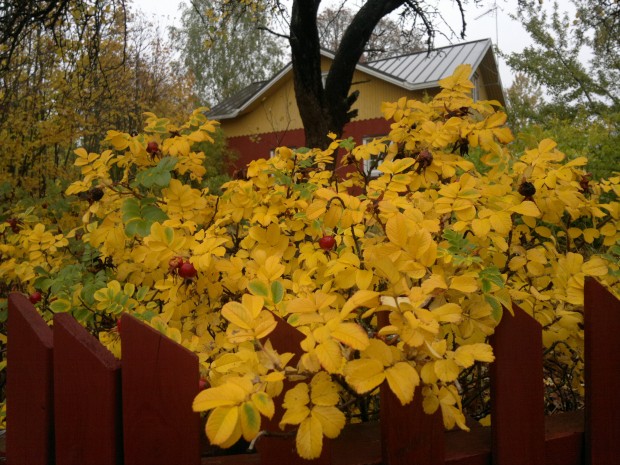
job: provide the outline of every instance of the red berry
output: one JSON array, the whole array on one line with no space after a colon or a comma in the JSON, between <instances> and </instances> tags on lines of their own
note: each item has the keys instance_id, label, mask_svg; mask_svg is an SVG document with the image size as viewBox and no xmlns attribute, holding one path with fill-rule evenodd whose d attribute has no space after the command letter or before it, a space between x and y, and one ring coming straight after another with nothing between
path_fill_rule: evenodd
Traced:
<instances>
[{"instance_id":1,"label":"red berry","mask_svg":"<svg viewBox=\"0 0 620 465\"><path fill-rule=\"evenodd\" d=\"M122 332L121 331L121 327L122 323L121 322L121 318L118 318L116 321L116 328L118 333Z\"/></svg>"},{"instance_id":2,"label":"red berry","mask_svg":"<svg viewBox=\"0 0 620 465\"><path fill-rule=\"evenodd\" d=\"M199 381L199 390L201 391L207 388L208 387L208 383L207 382L204 378L200 378Z\"/></svg>"},{"instance_id":3,"label":"red berry","mask_svg":"<svg viewBox=\"0 0 620 465\"><path fill-rule=\"evenodd\" d=\"M7 220L7 222L13 232L13 233L18 234L21 229L21 221L15 218L11 218Z\"/></svg>"},{"instance_id":4,"label":"red berry","mask_svg":"<svg viewBox=\"0 0 620 465\"><path fill-rule=\"evenodd\" d=\"M197 271L192 263L188 261L182 263L178 269L178 273L182 278L189 279L193 278L197 275Z\"/></svg>"},{"instance_id":5,"label":"red berry","mask_svg":"<svg viewBox=\"0 0 620 465\"><path fill-rule=\"evenodd\" d=\"M319 241L319 246L324 250L328 251L334 248L336 241L333 235L324 235Z\"/></svg>"},{"instance_id":6,"label":"red berry","mask_svg":"<svg viewBox=\"0 0 620 465\"><path fill-rule=\"evenodd\" d=\"M156 153L159 151L159 147L157 142L153 141L149 141L151 142L148 142L147 147L146 149L147 153L152 154Z\"/></svg>"},{"instance_id":7,"label":"red berry","mask_svg":"<svg viewBox=\"0 0 620 465\"><path fill-rule=\"evenodd\" d=\"M42 293L38 291L36 291L29 296L29 300L33 305L36 304L42 300Z\"/></svg>"}]
</instances>

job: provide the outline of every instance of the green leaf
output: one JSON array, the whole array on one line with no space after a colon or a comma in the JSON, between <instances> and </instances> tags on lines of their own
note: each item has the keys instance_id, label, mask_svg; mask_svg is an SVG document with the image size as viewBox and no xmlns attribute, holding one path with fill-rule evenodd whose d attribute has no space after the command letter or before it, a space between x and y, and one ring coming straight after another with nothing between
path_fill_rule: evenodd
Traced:
<instances>
[{"instance_id":1,"label":"green leaf","mask_svg":"<svg viewBox=\"0 0 620 465\"><path fill-rule=\"evenodd\" d=\"M498 267L494 266L491 266L480 271L479 276L481 280L481 288L484 293L487 293L491 291L494 284L501 289L505 286L504 280Z\"/></svg>"},{"instance_id":2,"label":"green leaf","mask_svg":"<svg viewBox=\"0 0 620 465\"><path fill-rule=\"evenodd\" d=\"M135 297L136 297L136 300L141 301L145 298L147 293L148 293L149 288L145 286L140 286L142 287L139 287Z\"/></svg>"},{"instance_id":3,"label":"green leaf","mask_svg":"<svg viewBox=\"0 0 620 465\"><path fill-rule=\"evenodd\" d=\"M274 281L271 285L271 291L273 303L277 305L277 304L281 302L284 296L284 288L282 284L278 281Z\"/></svg>"},{"instance_id":4,"label":"green leaf","mask_svg":"<svg viewBox=\"0 0 620 465\"><path fill-rule=\"evenodd\" d=\"M71 310L71 303L69 300L65 299L57 299L50 304L50 309L55 313L65 313Z\"/></svg>"},{"instance_id":5,"label":"green leaf","mask_svg":"<svg viewBox=\"0 0 620 465\"><path fill-rule=\"evenodd\" d=\"M341 147L349 151L353 150L353 149L355 146L356 145L354 139L351 137L348 138L340 141L340 147Z\"/></svg>"},{"instance_id":6,"label":"green leaf","mask_svg":"<svg viewBox=\"0 0 620 465\"><path fill-rule=\"evenodd\" d=\"M269 297L269 290L267 286L263 281L259 280L254 280L249 283L248 288L252 294L258 296L266 298Z\"/></svg>"},{"instance_id":7,"label":"green leaf","mask_svg":"<svg viewBox=\"0 0 620 465\"><path fill-rule=\"evenodd\" d=\"M145 170L139 173L136 177L136 181L141 185L147 188L150 188L154 186L165 187L169 185L171 178L170 172L174 169L178 160L174 157L164 157L159 162L157 166Z\"/></svg>"},{"instance_id":8,"label":"green leaf","mask_svg":"<svg viewBox=\"0 0 620 465\"><path fill-rule=\"evenodd\" d=\"M92 318L93 314L88 309L84 308L80 308L75 310L72 314L74 318L75 318L79 321L84 322L88 321Z\"/></svg>"},{"instance_id":9,"label":"green leaf","mask_svg":"<svg viewBox=\"0 0 620 465\"><path fill-rule=\"evenodd\" d=\"M139 200L134 198L128 198L123 203L121 207L122 217L127 235L131 236L138 235L144 237L149 235L152 224L156 222L162 222L169 218L158 206L154 205L155 199L143 199Z\"/></svg>"},{"instance_id":10,"label":"green leaf","mask_svg":"<svg viewBox=\"0 0 620 465\"><path fill-rule=\"evenodd\" d=\"M503 314L503 308L501 304L494 296L490 295L484 295L485 299L489 304L492 308L491 314L494 320L498 323L501 321Z\"/></svg>"}]
</instances>

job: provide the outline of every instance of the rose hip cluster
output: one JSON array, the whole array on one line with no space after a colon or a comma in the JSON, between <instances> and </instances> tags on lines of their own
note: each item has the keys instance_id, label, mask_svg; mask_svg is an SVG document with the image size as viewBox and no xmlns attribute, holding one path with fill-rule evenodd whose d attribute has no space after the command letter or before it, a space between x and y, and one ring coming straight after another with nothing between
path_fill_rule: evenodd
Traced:
<instances>
[{"instance_id":1,"label":"rose hip cluster","mask_svg":"<svg viewBox=\"0 0 620 465\"><path fill-rule=\"evenodd\" d=\"M185 279L192 279L197 276L197 271L192 263L188 261L184 261L182 257L177 257L170 258L169 265L169 272L178 274L181 277Z\"/></svg>"}]
</instances>

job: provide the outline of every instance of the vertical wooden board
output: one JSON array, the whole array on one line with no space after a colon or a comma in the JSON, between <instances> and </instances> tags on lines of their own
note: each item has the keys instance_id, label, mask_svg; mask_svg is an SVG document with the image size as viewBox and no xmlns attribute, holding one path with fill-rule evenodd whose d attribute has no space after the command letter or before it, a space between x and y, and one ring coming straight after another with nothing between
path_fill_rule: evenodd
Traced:
<instances>
[{"instance_id":1,"label":"vertical wooden board","mask_svg":"<svg viewBox=\"0 0 620 465\"><path fill-rule=\"evenodd\" d=\"M56 465L116 465L122 463L122 437L120 379L120 362L69 314L57 314L54 318L54 393Z\"/></svg>"},{"instance_id":2,"label":"vertical wooden board","mask_svg":"<svg viewBox=\"0 0 620 465\"><path fill-rule=\"evenodd\" d=\"M122 392L124 448L125 465L168 465L172 464L195 465L200 464L200 415L192 411L192 402L199 389L199 368L197 356L188 350L130 315L123 315L121 335L122 353Z\"/></svg>"},{"instance_id":3,"label":"vertical wooden board","mask_svg":"<svg viewBox=\"0 0 620 465\"><path fill-rule=\"evenodd\" d=\"M11 465L45 465L54 463L53 404L53 369L52 365L53 343L52 331L47 325L27 298L20 294L14 293L9 295L8 315L7 380L6 392L7 398L7 462Z\"/></svg>"},{"instance_id":4,"label":"vertical wooden board","mask_svg":"<svg viewBox=\"0 0 620 465\"><path fill-rule=\"evenodd\" d=\"M274 349L279 353L289 352L294 354L294 356L289 363L290 366L295 366L298 362L300 357L304 352L301 348L301 343L305 338L304 334L289 324L283 319L277 315L274 314L274 318L277 323L275 329L264 339L270 341Z\"/></svg>"},{"instance_id":5,"label":"vertical wooden board","mask_svg":"<svg viewBox=\"0 0 620 465\"><path fill-rule=\"evenodd\" d=\"M445 465L445 451L444 446L445 436L443 422L440 410L431 415L424 413L422 405L423 399L420 387L416 388L413 401L403 406L398 399L392 392L385 381L380 389L381 408L380 415L381 445L383 461L383 465Z\"/></svg>"},{"instance_id":6,"label":"vertical wooden board","mask_svg":"<svg viewBox=\"0 0 620 465\"><path fill-rule=\"evenodd\" d=\"M290 465L327 465L331 463L331 441L323 437L323 449L320 457L313 460L307 460L300 458L296 451L295 436L267 435L258 439L256 446L260 456L260 464L265 465L285 464ZM295 366L303 352L300 345L305 338L302 333L278 316L274 315L277 324L275 328L265 339L270 340L273 348L279 353L289 352L295 354L288 365ZM275 412L271 420L261 417L261 429L277 433L281 432L278 424L284 412L282 405L284 394L290 389L294 387L295 383L285 380L282 394L274 400ZM288 427L287 431L293 431L294 427Z\"/></svg>"},{"instance_id":7,"label":"vertical wooden board","mask_svg":"<svg viewBox=\"0 0 620 465\"><path fill-rule=\"evenodd\" d=\"M543 465L545 460L545 436L542 330L539 323L515 305L513 308L514 316L505 310L502 320L496 329L491 341L496 359L491 365L491 408L493 447L492 452L495 465Z\"/></svg>"},{"instance_id":8,"label":"vertical wooden board","mask_svg":"<svg viewBox=\"0 0 620 465\"><path fill-rule=\"evenodd\" d=\"M620 399L616 390L620 384L620 352L618 348L618 336L620 332L620 302L606 289L594 279L588 278L585 283L585 301L584 322L585 344L585 409L586 463L590 465L605 465L618 462L620 455Z\"/></svg>"}]
</instances>

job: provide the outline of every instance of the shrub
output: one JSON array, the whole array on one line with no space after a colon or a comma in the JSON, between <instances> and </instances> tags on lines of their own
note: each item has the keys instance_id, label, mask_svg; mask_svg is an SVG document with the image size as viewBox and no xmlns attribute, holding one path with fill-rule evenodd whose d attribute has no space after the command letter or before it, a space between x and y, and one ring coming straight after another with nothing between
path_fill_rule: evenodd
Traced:
<instances>
[{"instance_id":1,"label":"shrub","mask_svg":"<svg viewBox=\"0 0 620 465\"><path fill-rule=\"evenodd\" d=\"M76 150L82 177L65 191L82 207L81 222L69 228L64 219L43 225L30 210L1 225L0 278L6 287L43 293L37 308L48 318L54 312L71 312L120 357L117 318L127 311L198 354L207 388L195 398L194 410L209 412L205 432L213 444L228 448L242 437L252 441L261 430L261 416L274 416L274 397L283 394L285 412L278 423L298 426L296 444L302 458L318 457L323 437L335 437L384 380L404 405L420 394L427 414L440 408L446 428L466 428L457 377L477 362L491 362L494 356L486 340L514 301L542 323L547 348L562 340L570 350L558 353L573 365L572 353L582 351L583 276L595 276L610 287L618 289L620 242L620 177L596 182L586 176L584 157L566 162L553 141L547 139L515 159L506 147L513 139L497 102L472 101L468 67L459 67L453 76L442 81L442 92L426 103L404 99L383 105L385 117L394 121L389 135L357 148L350 140L335 140L327 150L278 148L275 158L254 160L240 177L225 184L220 197L202 188L204 153L192 151L193 145L211 141L216 125L197 109L183 127L172 127L169 121L149 114L144 134L136 136L110 131L107 138L112 147L100 154ZM268 339L278 316L305 335L299 365L290 365L292 354L276 352ZM364 159L380 157L379 176L373 179L363 170ZM323 168L340 152L342 178ZM478 171L468 158L468 150L476 150L485 169ZM580 365L571 388L581 390ZM294 387L282 393L285 378L295 382Z\"/></svg>"}]
</instances>

